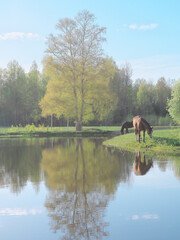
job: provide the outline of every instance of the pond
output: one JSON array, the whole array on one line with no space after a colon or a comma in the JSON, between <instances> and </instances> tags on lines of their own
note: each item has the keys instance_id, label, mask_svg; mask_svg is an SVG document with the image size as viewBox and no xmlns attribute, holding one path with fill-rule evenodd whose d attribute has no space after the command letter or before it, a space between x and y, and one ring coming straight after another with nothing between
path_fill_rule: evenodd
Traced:
<instances>
[{"instance_id":1,"label":"pond","mask_svg":"<svg viewBox=\"0 0 180 240\"><path fill-rule=\"evenodd\" d=\"M74 138L61 138L35 139L0 139L0 235L2 240L37 240L72 239L76 240L87 239L127 240L136 239L169 239L180 239L179 225L180 221L180 157L166 158L149 157L142 153L133 153L104 148L102 144L104 138L86 138L82 139Z\"/></svg>"}]
</instances>

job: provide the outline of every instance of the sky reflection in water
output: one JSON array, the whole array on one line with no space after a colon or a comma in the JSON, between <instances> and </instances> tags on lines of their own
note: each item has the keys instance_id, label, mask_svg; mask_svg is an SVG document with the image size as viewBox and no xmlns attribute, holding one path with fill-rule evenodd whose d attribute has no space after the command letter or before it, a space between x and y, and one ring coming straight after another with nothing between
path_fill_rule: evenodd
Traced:
<instances>
[{"instance_id":1,"label":"sky reflection in water","mask_svg":"<svg viewBox=\"0 0 180 240\"><path fill-rule=\"evenodd\" d=\"M141 153L118 152L112 149L106 149L101 145L102 139L22 139L0 140L0 194L1 198L0 205L0 232L2 240L21 239L87 239L172 239L180 239L179 227L180 209L179 203L180 195L180 157L163 159L151 158Z\"/></svg>"}]
</instances>

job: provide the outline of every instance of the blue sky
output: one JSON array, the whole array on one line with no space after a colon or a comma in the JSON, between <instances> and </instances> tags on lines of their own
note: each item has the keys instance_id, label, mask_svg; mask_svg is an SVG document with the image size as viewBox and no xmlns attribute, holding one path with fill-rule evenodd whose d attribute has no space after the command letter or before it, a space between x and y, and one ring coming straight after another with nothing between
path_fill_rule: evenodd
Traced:
<instances>
[{"instance_id":1,"label":"blue sky","mask_svg":"<svg viewBox=\"0 0 180 240\"><path fill-rule=\"evenodd\" d=\"M0 68L5 68L10 61L15 59L27 72L35 59L41 71L42 67L41 62L45 54L46 47L45 38L51 33L56 33L55 26L60 18L68 17L71 18L75 17L79 11L86 9L95 15L98 24L107 28L106 37L107 41L104 45L105 53L113 58L120 67L127 62L131 64L133 71L132 79L141 78L155 81L162 76L176 80L180 78L180 17L179 13L180 5L180 0L92 0L71 0L67 1L57 0L0 0L1 13L0 16Z\"/></svg>"}]
</instances>

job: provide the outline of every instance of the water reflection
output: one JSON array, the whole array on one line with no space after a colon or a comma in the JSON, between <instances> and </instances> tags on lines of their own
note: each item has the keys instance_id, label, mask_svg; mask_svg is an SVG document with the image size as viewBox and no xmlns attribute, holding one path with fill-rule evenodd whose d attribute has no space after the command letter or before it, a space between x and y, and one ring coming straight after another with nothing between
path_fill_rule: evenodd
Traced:
<instances>
[{"instance_id":1,"label":"water reflection","mask_svg":"<svg viewBox=\"0 0 180 240\"><path fill-rule=\"evenodd\" d=\"M32 141L27 141L23 139L13 141L5 140L1 140L0 147L0 186L9 186L12 192L18 193L22 190L28 181L33 182L35 187L38 189L39 183L42 177L42 173L40 169L41 154L42 150L40 146L33 144L32 145Z\"/></svg>"},{"instance_id":2,"label":"water reflection","mask_svg":"<svg viewBox=\"0 0 180 240\"><path fill-rule=\"evenodd\" d=\"M46 204L51 220L51 228L55 231L60 230L64 232L64 239L101 239L108 235L106 227L109 224L104 220L105 210L109 201L113 196L120 181L130 181L131 168L133 163L133 155L128 153L124 154L114 153L113 155L110 151L106 150L95 141L89 141L86 139L76 139L75 142L73 140L68 143L69 148L59 145L51 149L45 149L42 154L42 160L41 164L47 175L47 183L50 190L49 195L46 200Z\"/></svg>"},{"instance_id":3,"label":"water reflection","mask_svg":"<svg viewBox=\"0 0 180 240\"><path fill-rule=\"evenodd\" d=\"M141 157L141 153L139 152L137 152L136 157L134 164L134 173L137 175L145 175L153 165L152 158L151 156L147 162L146 163L145 153L142 154L142 159Z\"/></svg>"},{"instance_id":4,"label":"water reflection","mask_svg":"<svg viewBox=\"0 0 180 240\"><path fill-rule=\"evenodd\" d=\"M131 239L143 229L140 221L151 220L158 220L165 219L169 223L168 216L174 215L171 220L179 218L179 214L177 210L179 195L179 182L174 176L180 177L180 162L178 157L159 159L155 157L151 158L142 153L119 152L113 149L106 149L101 145L102 139L65 139L53 138L51 139L32 139L0 140L0 169L1 207L0 212L1 222L7 227L2 235L3 228L1 227L1 235L3 239L13 239L7 236L7 231L11 221L11 226L17 226L17 218L20 224L18 226L24 225L26 220L26 226L29 232L29 223L35 227L31 229L32 234L34 229L39 228L30 239L35 239L39 234L44 233L43 239L64 239L114 239L112 234L119 236L126 236ZM24 239L22 235L22 229L19 229L19 236L13 227L13 235L16 235L18 239ZM168 203L168 208L163 208L162 201L167 200L169 195L171 198ZM134 231L128 231L132 226L134 223ZM148 176L141 178L135 175L146 175ZM155 230L154 234L158 232L162 233L163 231ZM50 230L48 225L43 223L50 222ZM37 192L39 188L39 192L34 193L34 185ZM157 194L153 195L157 188L158 188ZM153 171L150 171L154 163ZM168 236L173 233L172 229ZM38 217L38 228L36 225ZM8 188L12 192L6 191ZM146 224L144 229L148 229ZM146 205L142 204L145 200ZM175 224L179 222L174 220ZM168 210L170 215L166 213ZM5 222L6 217L8 223ZM52 234L53 230L56 234Z\"/></svg>"}]
</instances>

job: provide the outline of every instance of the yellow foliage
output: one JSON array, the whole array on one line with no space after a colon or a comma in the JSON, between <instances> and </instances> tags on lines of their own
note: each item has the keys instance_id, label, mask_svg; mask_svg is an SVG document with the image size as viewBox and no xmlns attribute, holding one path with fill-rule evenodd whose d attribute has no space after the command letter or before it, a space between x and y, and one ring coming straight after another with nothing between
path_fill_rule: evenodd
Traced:
<instances>
[{"instance_id":1,"label":"yellow foliage","mask_svg":"<svg viewBox=\"0 0 180 240\"><path fill-rule=\"evenodd\" d=\"M101 118L109 112L115 104L115 98L110 91L109 84L110 79L112 78L115 71L115 66L112 60L108 58L103 60L103 63L96 67L96 69L92 69L92 66L86 66L86 68L82 70L82 65L77 63L76 64L76 71L72 71L67 67L62 70L60 65L57 66L56 63L54 63L52 58L48 57L48 58L44 60L44 71L49 77L50 75L50 80L47 85L47 89L46 93L44 97L40 102L40 106L42 110L42 116L47 116L53 114L59 117L62 114L71 117L80 119L82 116L82 121L86 121L95 117Z\"/></svg>"}]
</instances>

